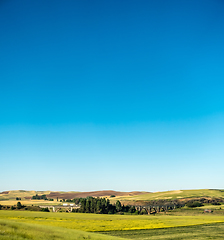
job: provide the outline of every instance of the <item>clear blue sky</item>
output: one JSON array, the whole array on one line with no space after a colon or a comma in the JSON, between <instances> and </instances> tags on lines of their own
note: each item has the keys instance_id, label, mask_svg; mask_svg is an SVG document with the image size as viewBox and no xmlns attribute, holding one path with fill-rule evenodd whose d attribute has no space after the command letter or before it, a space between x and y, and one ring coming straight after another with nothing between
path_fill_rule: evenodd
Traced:
<instances>
[{"instance_id":1,"label":"clear blue sky","mask_svg":"<svg viewBox=\"0 0 224 240\"><path fill-rule=\"evenodd\" d=\"M83 0L71 1L24 1L6 0L0 2L0 166L0 191L17 189L52 190L77 190L82 191L110 189L126 191L137 190L155 191L162 190L202 188L223 188L224 176L224 42L224 2L220 0L122 1L87 1Z\"/></svg>"}]
</instances>

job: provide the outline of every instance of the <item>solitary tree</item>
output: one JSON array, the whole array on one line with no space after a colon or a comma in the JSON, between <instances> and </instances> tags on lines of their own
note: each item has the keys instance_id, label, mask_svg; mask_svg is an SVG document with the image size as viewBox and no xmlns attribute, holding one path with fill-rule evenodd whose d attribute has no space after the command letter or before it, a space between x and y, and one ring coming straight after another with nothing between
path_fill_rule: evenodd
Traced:
<instances>
[{"instance_id":1,"label":"solitary tree","mask_svg":"<svg viewBox=\"0 0 224 240\"><path fill-rule=\"evenodd\" d=\"M21 202L17 202L17 209L21 209L22 207Z\"/></svg>"}]
</instances>

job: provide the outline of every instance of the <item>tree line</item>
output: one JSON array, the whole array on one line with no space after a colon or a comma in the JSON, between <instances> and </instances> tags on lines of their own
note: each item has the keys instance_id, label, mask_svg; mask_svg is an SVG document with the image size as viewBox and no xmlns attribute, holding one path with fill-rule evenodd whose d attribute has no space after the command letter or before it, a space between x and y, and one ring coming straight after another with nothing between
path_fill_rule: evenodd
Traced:
<instances>
[{"instance_id":1,"label":"tree line","mask_svg":"<svg viewBox=\"0 0 224 240\"><path fill-rule=\"evenodd\" d=\"M50 198L52 199L48 199L46 195L39 195L37 194L31 197L33 198L30 199L37 200L45 200L54 201L54 199ZM21 201L21 198L20 199ZM16 200L17 200L17 199L16 198Z\"/></svg>"},{"instance_id":2,"label":"tree line","mask_svg":"<svg viewBox=\"0 0 224 240\"><path fill-rule=\"evenodd\" d=\"M135 206L123 206L119 200L115 203L117 204L111 204L109 200L110 199L102 198L86 197L88 198L79 198L81 199L74 201L79 204L80 204L80 208L76 209L73 209L73 212L88 213L108 214L114 214L120 212L120 213L125 212L134 213L137 211L135 207Z\"/></svg>"},{"instance_id":3,"label":"tree line","mask_svg":"<svg viewBox=\"0 0 224 240\"><path fill-rule=\"evenodd\" d=\"M45 200L48 200L46 195L41 195L35 194L37 195L32 196L32 199L39 200L43 200L41 199Z\"/></svg>"}]
</instances>

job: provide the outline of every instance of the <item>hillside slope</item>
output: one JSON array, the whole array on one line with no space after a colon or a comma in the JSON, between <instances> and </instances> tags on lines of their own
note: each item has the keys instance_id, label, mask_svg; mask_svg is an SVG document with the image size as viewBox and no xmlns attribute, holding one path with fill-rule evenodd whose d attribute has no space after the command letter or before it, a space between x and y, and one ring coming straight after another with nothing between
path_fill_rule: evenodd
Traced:
<instances>
[{"instance_id":1,"label":"hillside slope","mask_svg":"<svg viewBox=\"0 0 224 240\"><path fill-rule=\"evenodd\" d=\"M193 198L203 197L210 198L224 198L224 190L212 189L201 189L197 190L181 190L169 191L159 192L140 194L142 195L126 196L116 197L116 199L123 200L148 200L168 199L172 200L174 199Z\"/></svg>"}]
</instances>

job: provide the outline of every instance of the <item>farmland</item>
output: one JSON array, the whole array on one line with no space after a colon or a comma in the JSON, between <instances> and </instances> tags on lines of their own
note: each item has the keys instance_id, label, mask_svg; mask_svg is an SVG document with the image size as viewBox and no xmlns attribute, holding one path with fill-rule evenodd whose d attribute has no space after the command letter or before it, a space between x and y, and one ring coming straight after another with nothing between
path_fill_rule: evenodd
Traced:
<instances>
[{"instance_id":1,"label":"farmland","mask_svg":"<svg viewBox=\"0 0 224 240\"><path fill-rule=\"evenodd\" d=\"M166 228L162 229L144 230L122 231L116 231L104 232L104 234L120 237L128 239L145 239L143 240L152 239L158 239L156 240L162 239L166 240L181 239L193 239L197 240L212 239L223 239L224 231L224 223L217 223L215 224L209 224L190 226L182 227Z\"/></svg>"},{"instance_id":2,"label":"farmland","mask_svg":"<svg viewBox=\"0 0 224 240\"><path fill-rule=\"evenodd\" d=\"M64 240L76 239L144 239L221 239L224 234L224 204L218 205L214 205L207 203L202 206L193 208L187 207L178 208L171 211L164 211L149 215L135 215L128 213L124 213L124 215L116 214L67 213L63 212L41 212L18 210L0 210L0 239L66 239ZM223 190L184 190L182 191L175 191L152 193L146 193L142 192L135 195L132 193L117 194L120 196L105 196L112 201L120 200L134 203L142 201L155 201L158 199L187 199L205 197L209 199L218 198L223 198ZM63 197L63 194L75 194L78 192L71 192L67 193L63 192L58 193L54 192L18 191L11 191L0 194L1 199L0 204L7 206L16 204L17 200L14 198L21 198L21 203L29 205L39 205L44 203L44 205L61 204L60 199L57 203L58 196ZM36 194L45 194L48 196L55 196L54 201L42 200L35 200L30 198ZM212 209L213 213L203 213L206 208ZM101 196L105 193L97 192ZM91 193L84 193L86 195Z\"/></svg>"},{"instance_id":3,"label":"farmland","mask_svg":"<svg viewBox=\"0 0 224 240\"><path fill-rule=\"evenodd\" d=\"M69 192L65 192L39 191L37 191L13 190L15 191L7 191L0 193L0 204L3 205L14 205L18 202L15 198L21 198L22 203L25 205L52 205L52 201L43 200L43 199L40 200L32 199L32 196L39 195L46 195L50 200L50 198L54 200L54 204L57 200L59 205L63 199L84 198L89 196L96 197L105 197L110 198L111 195L116 195L117 197L134 196L138 196L145 193L146 192L125 192L109 191L105 191L83 192L77 192L73 191Z\"/></svg>"},{"instance_id":4,"label":"farmland","mask_svg":"<svg viewBox=\"0 0 224 240\"><path fill-rule=\"evenodd\" d=\"M128 200L132 201L141 200L149 200L168 199L172 200L175 199L193 198L206 197L214 198L216 197L221 198L219 197L224 198L224 192L223 190L211 189L202 189L198 190L183 190L167 191L161 192L147 193L143 193L138 195L132 196L122 196L116 197L117 199L122 200Z\"/></svg>"},{"instance_id":5,"label":"farmland","mask_svg":"<svg viewBox=\"0 0 224 240\"><path fill-rule=\"evenodd\" d=\"M224 215L210 215L200 214L192 216L190 215L157 215L153 216L149 215L140 216L128 215L119 215L97 214L68 213L50 213L40 212L18 211L8 211L0 210L0 220L11 220L19 222L36 224L60 227L85 231L90 232L110 231L121 230L133 230L146 229L165 228L174 227L195 225L213 223L224 222Z\"/></svg>"},{"instance_id":6,"label":"farmland","mask_svg":"<svg viewBox=\"0 0 224 240\"><path fill-rule=\"evenodd\" d=\"M124 203L132 203L138 201L145 201L163 199L172 200L177 199L182 200L180 199L193 198L205 197L212 198L224 198L224 190L213 189L201 189L199 190L180 190L159 192L155 192L151 193L147 192L126 192L106 191L84 192L63 192L41 191L26 191L22 190L10 191L0 193L0 204L5 205L13 205L17 204L16 197L20 198L24 205L52 205L51 201L42 200L38 200L30 199L36 194L40 195L45 194L49 198L54 199L54 204L58 197L59 202L63 199L71 199L77 197L85 197L89 196L98 197L104 197L108 198L112 202L116 202L118 199ZM116 197L111 197L112 194Z\"/></svg>"},{"instance_id":7,"label":"farmland","mask_svg":"<svg viewBox=\"0 0 224 240\"><path fill-rule=\"evenodd\" d=\"M25 236L31 234L36 229L44 229L51 235L53 231L59 236L66 232L66 237L76 234L82 236L88 235L94 239L95 233L105 234L105 239L111 235L114 235L115 237L130 238L130 234L136 237L137 236L145 235L149 236L158 235L154 232L157 231L162 235L166 232L171 232L172 234L179 233L181 228L183 232L189 232L186 227L191 227L199 232L201 227L209 229L213 226L213 229L217 227L219 231L223 231L224 215L220 214L212 215L208 214L182 215L178 214L169 215L159 214L155 216L114 215L89 214L75 213L48 213L40 212L18 211L8 211L0 210L1 234L4 228L10 233L14 227L19 234L21 229L21 234ZM36 239L41 239L41 235L40 237ZM72 239L79 239L78 237Z\"/></svg>"}]
</instances>

